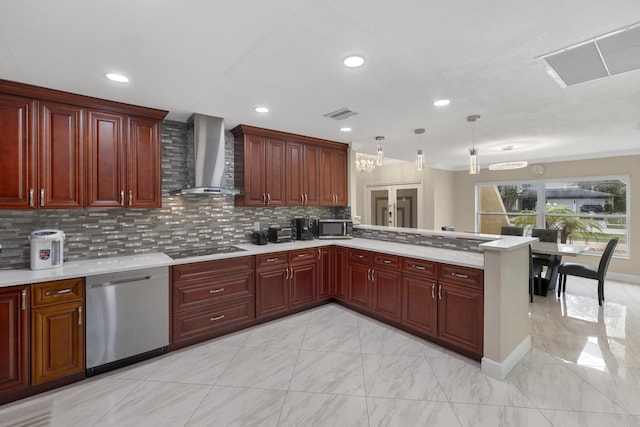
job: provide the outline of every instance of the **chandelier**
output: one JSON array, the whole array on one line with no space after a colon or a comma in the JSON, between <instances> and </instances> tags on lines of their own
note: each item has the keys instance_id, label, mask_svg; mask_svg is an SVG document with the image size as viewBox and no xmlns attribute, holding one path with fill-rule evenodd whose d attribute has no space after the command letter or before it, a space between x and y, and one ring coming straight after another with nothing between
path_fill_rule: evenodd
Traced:
<instances>
[{"instance_id":1,"label":"chandelier","mask_svg":"<svg viewBox=\"0 0 640 427\"><path fill-rule=\"evenodd\" d=\"M489 165L489 170L510 170L523 168L527 167L528 163L527 161L510 161L506 161L501 163L497 163ZM512 150L513 150L513 146L506 146L501 149L507 153Z\"/></svg>"},{"instance_id":2,"label":"chandelier","mask_svg":"<svg viewBox=\"0 0 640 427\"><path fill-rule=\"evenodd\" d=\"M376 162L373 157L363 153L356 153L356 170L359 175L363 176L371 174L375 170Z\"/></svg>"}]
</instances>

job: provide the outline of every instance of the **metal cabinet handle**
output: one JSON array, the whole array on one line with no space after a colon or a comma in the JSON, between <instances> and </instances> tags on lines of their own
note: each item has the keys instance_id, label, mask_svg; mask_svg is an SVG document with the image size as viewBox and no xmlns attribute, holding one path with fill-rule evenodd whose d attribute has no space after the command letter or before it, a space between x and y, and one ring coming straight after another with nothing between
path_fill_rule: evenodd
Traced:
<instances>
[{"instance_id":1,"label":"metal cabinet handle","mask_svg":"<svg viewBox=\"0 0 640 427\"><path fill-rule=\"evenodd\" d=\"M30 207L34 207L34 189L32 188L30 189L29 190L29 205Z\"/></svg>"},{"instance_id":2,"label":"metal cabinet handle","mask_svg":"<svg viewBox=\"0 0 640 427\"><path fill-rule=\"evenodd\" d=\"M269 205L271 200L270 193L267 193L267 205Z\"/></svg>"},{"instance_id":3,"label":"metal cabinet handle","mask_svg":"<svg viewBox=\"0 0 640 427\"><path fill-rule=\"evenodd\" d=\"M221 315L214 317L210 318L210 321L215 321L223 319L225 317L224 313L223 315Z\"/></svg>"},{"instance_id":4,"label":"metal cabinet handle","mask_svg":"<svg viewBox=\"0 0 640 427\"><path fill-rule=\"evenodd\" d=\"M23 311L26 310L26 295L27 291L26 290L22 290L21 295L21 308Z\"/></svg>"},{"instance_id":5,"label":"metal cabinet handle","mask_svg":"<svg viewBox=\"0 0 640 427\"><path fill-rule=\"evenodd\" d=\"M317 249L318 253L318 259L322 259L322 250L321 252L320 248Z\"/></svg>"},{"instance_id":6,"label":"metal cabinet handle","mask_svg":"<svg viewBox=\"0 0 640 427\"><path fill-rule=\"evenodd\" d=\"M79 306L78 309L78 325L82 325L82 306Z\"/></svg>"},{"instance_id":7,"label":"metal cabinet handle","mask_svg":"<svg viewBox=\"0 0 640 427\"><path fill-rule=\"evenodd\" d=\"M382 262L386 264L391 264L392 262L391 260L383 259Z\"/></svg>"},{"instance_id":8,"label":"metal cabinet handle","mask_svg":"<svg viewBox=\"0 0 640 427\"><path fill-rule=\"evenodd\" d=\"M304 205L304 194L301 194L301 204Z\"/></svg>"},{"instance_id":9,"label":"metal cabinet handle","mask_svg":"<svg viewBox=\"0 0 640 427\"><path fill-rule=\"evenodd\" d=\"M210 294L214 294L222 292L226 289L224 288L220 288L218 289L210 290Z\"/></svg>"},{"instance_id":10,"label":"metal cabinet handle","mask_svg":"<svg viewBox=\"0 0 640 427\"><path fill-rule=\"evenodd\" d=\"M468 275L456 273L451 273L452 276L460 278L468 279Z\"/></svg>"},{"instance_id":11,"label":"metal cabinet handle","mask_svg":"<svg viewBox=\"0 0 640 427\"><path fill-rule=\"evenodd\" d=\"M423 271L427 269L423 266L416 265L412 265L411 267L417 270L420 270Z\"/></svg>"},{"instance_id":12,"label":"metal cabinet handle","mask_svg":"<svg viewBox=\"0 0 640 427\"><path fill-rule=\"evenodd\" d=\"M356 254L355 256L361 259L364 259L364 256L360 254Z\"/></svg>"},{"instance_id":13,"label":"metal cabinet handle","mask_svg":"<svg viewBox=\"0 0 640 427\"><path fill-rule=\"evenodd\" d=\"M267 204L266 197L266 193L263 193L263 204L267 205L265 204Z\"/></svg>"},{"instance_id":14,"label":"metal cabinet handle","mask_svg":"<svg viewBox=\"0 0 640 427\"><path fill-rule=\"evenodd\" d=\"M125 204L125 195L124 190L121 190L120 194L121 200L121 202L120 202L123 207Z\"/></svg>"},{"instance_id":15,"label":"metal cabinet handle","mask_svg":"<svg viewBox=\"0 0 640 427\"><path fill-rule=\"evenodd\" d=\"M288 267L285 267L285 280L289 280L289 272Z\"/></svg>"},{"instance_id":16,"label":"metal cabinet handle","mask_svg":"<svg viewBox=\"0 0 640 427\"><path fill-rule=\"evenodd\" d=\"M130 190L129 193L129 205L130 207L133 203L133 191Z\"/></svg>"},{"instance_id":17,"label":"metal cabinet handle","mask_svg":"<svg viewBox=\"0 0 640 427\"><path fill-rule=\"evenodd\" d=\"M439 285L438 288L438 299L440 299L441 301L442 297L441 290L442 286L443 285Z\"/></svg>"},{"instance_id":18,"label":"metal cabinet handle","mask_svg":"<svg viewBox=\"0 0 640 427\"><path fill-rule=\"evenodd\" d=\"M432 299L435 299L435 283L433 283L431 289L431 293Z\"/></svg>"},{"instance_id":19,"label":"metal cabinet handle","mask_svg":"<svg viewBox=\"0 0 640 427\"><path fill-rule=\"evenodd\" d=\"M305 257L309 254L306 253L302 253L304 254L298 254L297 256L298 258Z\"/></svg>"},{"instance_id":20,"label":"metal cabinet handle","mask_svg":"<svg viewBox=\"0 0 640 427\"><path fill-rule=\"evenodd\" d=\"M371 281L374 282L375 280L375 271L373 268L371 271Z\"/></svg>"},{"instance_id":21,"label":"metal cabinet handle","mask_svg":"<svg viewBox=\"0 0 640 427\"><path fill-rule=\"evenodd\" d=\"M45 190L43 187L40 191L40 205L42 208L45 204L44 199L45 194Z\"/></svg>"},{"instance_id":22,"label":"metal cabinet handle","mask_svg":"<svg viewBox=\"0 0 640 427\"><path fill-rule=\"evenodd\" d=\"M71 287L66 289L64 289L56 291L47 291L44 296L48 296L57 295L71 293L72 291Z\"/></svg>"},{"instance_id":23,"label":"metal cabinet handle","mask_svg":"<svg viewBox=\"0 0 640 427\"><path fill-rule=\"evenodd\" d=\"M289 267L290 275L290 279L293 279L294 275L294 272L292 267Z\"/></svg>"},{"instance_id":24,"label":"metal cabinet handle","mask_svg":"<svg viewBox=\"0 0 640 427\"><path fill-rule=\"evenodd\" d=\"M279 258L275 257L277 258L269 258L265 261L268 262L274 262L279 260Z\"/></svg>"},{"instance_id":25,"label":"metal cabinet handle","mask_svg":"<svg viewBox=\"0 0 640 427\"><path fill-rule=\"evenodd\" d=\"M308 195L306 194L304 194L304 204L307 205L308 203Z\"/></svg>"}]
</instances>

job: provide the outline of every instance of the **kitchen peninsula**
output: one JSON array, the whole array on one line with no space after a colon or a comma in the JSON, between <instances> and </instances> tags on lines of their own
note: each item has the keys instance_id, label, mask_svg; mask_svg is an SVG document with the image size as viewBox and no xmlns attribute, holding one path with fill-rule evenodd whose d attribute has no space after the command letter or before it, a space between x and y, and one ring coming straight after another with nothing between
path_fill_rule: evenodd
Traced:
<instances>
[{"instance_id":1,"label":"kitchen peninsula","mask_svg":"<svg viewBox=\"0 0 640 427\"><path fill-rule=\"evenodd\" d=\"M395 229L360 226L358 231L387 233L385 240L362 238L347 240L316 240L264 245L237 244L242 251L174 260L161 253L68 262L58 269L34 271L23 269L5 270L0 280L1 291L37 283L87 277L94 275L153 266L167 266L174 270L187 266L197 268L219 264L231 268L227 275L233 274L236 265L248 270L248 296L242 297L248 314L238 322L214 332L205 332L201 341L334 300L348 307L479 360L483 373L501 380L530 348L528 329L528 245L536 239L420 230L396 229L399 234L413 234L415 238L440 240L443 247L424 244L409 244L390 241ZM446 301L449 289L473 292L456 294L464 297L472 295L462 307L479 307L479 334L472 330L470 336L480 339L479 346L465 348L466 343L455 339L468 336L469 331L456 329L472 320L470 311L457 312L449 321L459 318L461 322L445 326L448 336L435 334L432 339L419 322L427 306L416 305L416 300L421 298ZM322 279L317 279L316 288L310 290L312 298L305 300L305 294L285 296L288 305L278 312L264 311L262 318L255 307L262 302L258 284L260 272L272 272L281 278L292 279L298 270L297 266L302 267L300 271L312 271L314 275L329 274L329 287L323 289ZM398 303L403 305L401 315L389 307L390 293L399 292L401 286L403 290ZM457 240L466 240L478 248L469 250L453 250ZM184 288L200 292L203 285L196 280ZM234 306L229 296L223 303L210 306L216 308ZM173 317L196 312L207 308L200 307L191 311L169 313ZM366 287L352 290L351 285L362 278ZM320 260L326 253L331 256L329 263L317 262L316 253ZM356 292L365 291L364 298L349 298ZM384 283L396 283L392 288L378 289ZM223 294L219 287L205 292ZM295 260L307 257L313 258L311 263ZM262 263L275 262L269 271ZM295 297L301 297L299 306L293 303ZM217 317L207 312L206 321ZM174 289L171 298L175 301L178 290ZM185 345L197 342L190 337Z\"/></svg>"}]
</instances>

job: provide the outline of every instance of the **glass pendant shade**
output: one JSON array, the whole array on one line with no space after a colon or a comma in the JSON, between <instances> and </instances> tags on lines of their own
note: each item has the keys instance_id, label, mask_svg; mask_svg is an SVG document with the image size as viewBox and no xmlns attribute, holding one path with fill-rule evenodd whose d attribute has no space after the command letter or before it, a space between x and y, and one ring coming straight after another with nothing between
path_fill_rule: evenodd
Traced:
<instances>
[{"instance_id":1,"label":"glass pendant shade","mask_svg":"<svg viewBox=\"0 0 640 427\"><path fill-rule=\"evenodd\" d=\"M384 159L384 154L383 149L381 145L378 145L377 150L376 164L379 166L383 165Z\"/></svg>"},{"instance_id":2,"label":"glass pendant shade","mask_svg":"<svg viewBox=\"0 0 640 427\"><path fill-rule=\"evenodd\" d=\"M418 171L422 171L423 169L424 160L423 151L422 149L418 149L417 151L416 162L416 168Z\"/></svg>"},{"instance_id":3,"label":"glass pendant shade","mask_svg":"<svg viewBox=\"0 0 640 427\"><path fill-rule=\"evenodd\" d=\"M480 172L480 168L479 166L477 149L473 148L472 148L470 149L469 150L469 174L479 174Z\"/></svg>"}]
</instances>

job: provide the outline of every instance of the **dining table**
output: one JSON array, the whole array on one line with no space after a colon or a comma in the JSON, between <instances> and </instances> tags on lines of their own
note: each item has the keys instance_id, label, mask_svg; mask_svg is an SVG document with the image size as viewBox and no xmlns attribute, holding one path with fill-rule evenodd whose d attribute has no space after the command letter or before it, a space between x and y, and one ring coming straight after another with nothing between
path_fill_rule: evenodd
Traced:
<instances>
[{"instance_id":1,"label":"dining table","mask_svg":"<svg viewBox=\"0 0 640 427\"><path fill-rule=\"evenodd\" d=\"M545 276L541 279L542 283L537 294L544 296L546 296L548 290L552 290L556 288L558 277L558 270L563 256L576 257L587 250L587 246L583 245L576 245L563 243L543 242L539 242L532 244L532 254L539 254L550 255L549 264L546 271Z\"/></svg>"}]
</instances>

